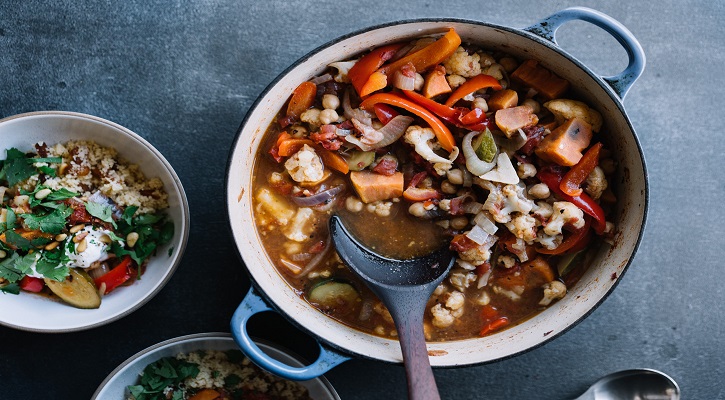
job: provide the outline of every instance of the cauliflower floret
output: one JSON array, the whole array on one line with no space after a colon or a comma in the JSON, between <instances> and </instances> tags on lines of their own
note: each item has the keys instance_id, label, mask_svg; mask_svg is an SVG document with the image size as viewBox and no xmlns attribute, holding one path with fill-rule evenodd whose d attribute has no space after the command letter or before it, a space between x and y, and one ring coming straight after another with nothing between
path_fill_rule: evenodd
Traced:
<instances>
[{"instance_id":1,"label":"cauliflower floret","mask_svg":"<svg viewBox=\"0 0 725 400\"><path fill-rule=\"evenodd\" d=\"M517 293L516 291L512 290L505 289L499 286L493 286L492 289L495 294L507 297L512 301L517 301L521 300L521 294L524 288L523 286L515 287L517 291L520 291L521 293Z\"/></svg>"},{"instance_id":2,"label":"cauliflower floret","mask_svg":"<svg viewBox=\"0 0 725 400\"><path fill-rule=\"evenodd\" d=\"M305 144L302 148L285 162L285 167L289 173L290 177L297 182L316 182L322 179L324 175L324 166L313 148Z\"/></svg>"},{"instance_id":3,"label":"cauliflower floret","mask_svg":"<svg viewBox=\"0 0 725 400\"><path fill-rule=\"evenodd\" d=\"M544 103L544 107L554 114L556 122L560 124L572 118L577 117L585 121L591 125L592 131L597 132L601 129L602 123L602 119L601 114L584 103L579 101L567 99L556 99L548 102Z\"/></svg>"},{"instance_id":4,"label":"cauliflower floret","mask_svg":"<svg viewBox=\"0 0 725 400\"><path fill-rule=\"evenodd\" d=\"M450 274L448 279L452 286L454 286L457 290L462 291L469 287L472 283L476 281L477 276L474 272L470 272L463 269L454 269Z\"/></svg>"},{"instance_id":5,"label":"cauliflower floret","mask_svg":"<svg viewBox=\"0 0 725 400\"><path fill-rule=\"evenodd\" d=\"M537 230L536 228L537 222L535 218L529 215L522 214L514 218L509 222L505 224L508 229L512 233L518 238L522 239L527 242L533 241L536 237Z\"/></svg>"},{"instance_id":6,"label":"cauliflower floret","mask_svg":"<svg viewBox=\"0 0 725 400\"><path fill-rule=\"evenodd\" d=\"M446 79L451 89L454 89L466 82L466 78L463 77L459 75L452 74L446 76Z\"/></svg>"},{"instance_id":7,"label":"cauliflower floret","mask_svg":"<svg viewBox=\"0 0 725 400\"><path fill-rule=\"evenodd\" d=\"M544 233L551 236L562 234L561 230L564 225L569 224L573 226L576 229L583 227L585 223L583 213L583 211L573 204L569 202L554 202L552 207L554 211L552 216L544 228Z\"/></svg>"},{"instance_id":8,"label":"cauliflower floret","mask_svg":"<svg viewBox=\"0 0 725 400\"><path fill-rule=\"evenodd\" d=\"M299 208L291 222L284 230L284 235L289 239L298 242L303 242L310 239L310 235L314 229L314 225L310 223L312 220L313 210L309 208Z\"/></svg>"},{"instance_id":9,"label":"cauliflower floret","mask_svg":"<svg viewBox=\"0 0 725 400\"><path fill-rule=\"evenodd\" d=\"M553 214L553 209L552 205L543 201L539 201L541 202L537 202L533 212L531 215L539 221L543 222L549 220Z\"/></svg>"},{"instance_id":10,"label":"cauliflower floret","mask_svg":"<svg viewBox=\"0 0 725 400\"><path fill-rule=\"evenodd\" d=\"M547 306L554 300L563 298L566 294L567 290L565 284L557 280L546 283L542 286L544 290L544 296L538 305Z\"/></svg>"},{"instance_id":11,"label":"cauliflower floret","mask_svg":"<svg viewBox=\"0 0 725 400\"><path fill-rule=\"evenodd\" d=\"M377 201L366 205L366 210L377 215L381 217L385 217L390 216L393 203L390 201Z\"/></svg>"},{"instance_id":12,"label":"cauliflower floret","mask_svg":"<svg viewBox=\"0 0 725 400\"><path fill-rule=\"evenodd\" d=\"M549 250L553 250L559 246L563 240L563 235L559 234L555 235L548 235L541 230L537 233L537 237L535 242L541 244L545 248Z\"/></svg>"},{"instance_id":13,"label":"cauliflower floret","mask_svg":"<svg viewBox=\"0 0 725 400\"><path fill-rule=\"evenodd\" d=\"M314 108L310 108L302 113L300 116L300 120L309 124L312 129L314 130L321 125L320 116L321 110Z\"/></svg>"},{"instance_id":14,"label":"cauliflower floret","mask_svg":"<svg viewBox=\"0 0 725 400\"><path fill-rule=\"evenodd\" d=\"M338 73L334 77L334 81L344 83L349 83L350 79L348 76L349 71L357 62L357 60L350 61L342 61L329 64L327 66L337 69Z\"/></svg>"},{"instance_id":15,"label":"cauliflower floret","mask_svg":"<svg viewBox=\"0 0 725 400\"><path fill-rule=\"evenodd\" d=\"M458 147L454 147L448 159L441 157L433 151L439 147L438 142L430 142L435 138L435 134L431 128L423 128L416 125L408 127L404 136L404 140L408 143L414 146L415 151L426 160L432 163L434 168L439 175L445 176L446 172L452 168L453 162L457 157L459 153Z\"/></svg>"},{"instance_id":16,"label":"cauliflower floret","mask_svg":"<svg viewBox=\"0 0 725 400\"><path fill-rule=\"evenodd\" d=\"M514 267L516 263L516 261L513 257L505 255L501 255L503 256L498 257L498 261L499 265L500 265L507 269Z\"/></svg>"},{"instance_id":17,"label":"cauliflower floret","mask_svg":"<svg viewBox=\"0 0 725 400\"><path fill-rule=\"evenodd\" d=\"M458 309L454 310L445 307L441 304L436 304L430 310L433 317L432 324L439 328L444 328L448 327L453 324L456 318L460 317L463 313L463 309L462 307Z\"/></svg>"},{"instance_id":18,"label":"cauliflower floret","mask_svg":"<svg viewBox=\"0 0 725 400\"><path fill-rule=\"evenodd\" d=\"M494 235L488 235L483 243L476 246L469 250L459 252L459 256L462 260L467 261L474 265L478 265L483 263L489 260L491 255L490 248L495 244L498 239L498 237Z\"/></svg>"},{"instance_id":19,"label":"cauliflower floret","mask_svg":"<svg viewBox=\"0 0 725 400\"><path fill-rule=\"evenodd\" d=\"M524 192L525 188L521 186L509 184L502 187L475 177L473 182L489 190L489 194L483 208L490 212L496 222L501 223L508 223L512 218L511 214L514 212L519 212L523 214L527 214L533 209L535 205L533 201L527 198Z\"/></svg>"},{"instance_id":20,"label":"cauliflower floret","mask_svg":"<svg viewBox=\"0 0 725 400\"><path fill-rule=\"evenodd\" d=\"M595 200L600 198L603 192L607 189L608 185L603 169L598 166L588 175L586 181L587 187L586 185L585 191Z\"/></svg>"},{"instance_id":21,"label":"cauliflower floret","mask_svg":"<svg viewBox=\"0 0 725 400\"><path fill-rule=\"evenodd\" d=\"M533 177L536 175L537 171L536 167L532 164L530 163L520 163L517 168L517 173L519 177L519 178L524 179L528 178Z\"/></svg>"},{"instance_id":22,"label":"cauliflower floret","mask_svg":"<svg viewBox=\"0 0 725 400\"><path fill-rule=\"evenodd\" d=\"M447 300L446 298L445 306L452 310L456 310L460 309L464 306L465 298L464 294L458 291L454 291L449 293Z\"/></svg>"},{"instance_id":23,"label":"cauliflower floret","mask_svg":"<svg viewBox=\"0 0 725 400\"><path fill-rule=\"evenodd\" d=\"M447 73L469 78L481 74L480 55L476 53L469 55L467 51L462 47L458 47L458 49L447 59L443 63Z\"/></svg>"}]
</instances>

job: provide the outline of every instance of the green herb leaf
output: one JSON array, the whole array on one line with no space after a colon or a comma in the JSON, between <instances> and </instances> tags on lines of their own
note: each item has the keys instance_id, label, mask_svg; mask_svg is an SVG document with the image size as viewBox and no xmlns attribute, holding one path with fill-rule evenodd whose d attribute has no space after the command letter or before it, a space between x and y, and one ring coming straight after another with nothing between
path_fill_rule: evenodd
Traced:
<instances>
[{"instance_id":1,"label":"green herb leaf","mask_svg":"<svg viewBox=\"0 0 725 400\"><path fill-rule=\"evenodd\" d=\"M103 221L111 223L116 228L116 224L112 217L113 211L110 206L93 202L86 202L85 207L89 214Z\"/></svg>"},{"instance_id":2,"label":"green herb leaf","mask_svg":"<svg viewBox=\"0 0 725 400\"><path fill-rule=\"evenodd\" d=\"M57 175L57 170L51 167L47 166L41 166L37 168L40 172L48 176L52 177L56 177Z\"/></svg>"},{"instance_id":3,"label":"green herb leaf","mask_svg":"<svg viewBox=\"0 0 725 400\"><path fill-rule=\"evenodd\" d=\"M37 258L37 254L28 254L25 256L21 256L17 253L12 253L12 255L0 262L0 277L1 277L7 280L11 283L19 281L24 276L31 271L31 267Z\"/></svg>"},{"instance_id":4,"label":"green herb leaf","mask_svg":"<svg viewBox=\"0 0 725 400\"><path fill-rule=\"evenodd\" d=\"M43 158L39 157L37 158L31 158L30 160L34 163L53 163L58 164L62 162L62 158L60 157L47 157Z\"/></svg>"},{"instance_id":5,"label":"green herb leaf","mask_svg":"<svg viewBox=\"0 0 725 400\"><path fill-rule=\"evenodd\" d=\"M0 178L4 177L7 180L10 187L14 186L30 177L36 173L36 169L32 165L24 153L15 148L11 148L7 150L7 157L3 166L2 171L0 171Z\"/></svg>"},{"instance_id":6,"label":"green herb leaf","mask_svg":"<svg viewBox=\"0 0 725 400\"><path fill-rule=\"evenodd\" d=\"M51 251L44 251L37 263L36 267L36 271L44 276L44 277L58 281L63 281L69 274L69 265L70 259L65 252L58 249Z\"/></svg>"},{"instance_id":7,"label":"green herb leaf","mask_svg":"<svg viewBox=\"0 0 725 400\"><path fill-rule=\"evenodd\" d=\"M32 214L21 214L20 216L28 228L32 230L40 230L54 235L61 233L65 227L67 218L74 212L70 207L64 205L59 207L44 215Z\"/></svg>"},{"instance_id":8,"label":"green herb leaf","mask_svg":"<svg viewBox=\"0 0 725 400\"><path fill-rule=\"evenodd\" d=\"M130 227L132 224L132 218L139 207L137 206L127 206L124 211L121 219L126 222L126 224Z\"/></svg>"},{"instance_id":9,"label":"green herb leaf","mask_svg":"<svg viewBox=\"0 0 725 400\"><path fill-rule=\"evenodd\" d=\"M130 386L127 387L128 391L138 400L165 400L166 398L163 392L168 386L174 389L174 398L178 398L183 399L184 397L176 397L177 392L183 395L183 390L179 388L179 384L188 378L196 377L199 373L198 364L188 362L171 357L165 357L146 366L140 379L140 385Z\"/></svg>"},{"instance_id":10,"label":"green herb leaf","mask_svg":"<svg viewBox=\"0 0 725 400\"><path fill-rule=\"evenodd\" d=\"M5 242L9 245L14 246L24 251L28 251L34 247L30 241L14 231L10 230L5 232L6 238Z\"/></svg>"},{"instance_id":11,"label":"green herb leaf","mask_svg":"<svg viewBox=\"0 0 725 400\"><path fill-rule=\"evenodd\" d=\"M14 211L10 208L7 208L6 223L6 229L10 230L15 229L16 219L16 215Z\"/></svg>"},{"instance_id":12,"label":"green herb leaf","mask_svg":"<svg viewBox=\"0 0 725 400\"><path fill-rule=\"evenodd\" d=\"M0 292L12 294L17 295L20 293L20 288L18 284L19 283L12 283L4 286L0 286Z\"/></svg>"},{"instance_id":13,"label":"green herb leaf","mask_svg":"<svg viewBox=\"0 0 725 400\"><path fill-rule=\"evenodd\" d=\"M224 379L224 383L225 387L234 387L241 383L242 381L241 377L235 374L230 374Z\"/></svg>"}]
</instances>

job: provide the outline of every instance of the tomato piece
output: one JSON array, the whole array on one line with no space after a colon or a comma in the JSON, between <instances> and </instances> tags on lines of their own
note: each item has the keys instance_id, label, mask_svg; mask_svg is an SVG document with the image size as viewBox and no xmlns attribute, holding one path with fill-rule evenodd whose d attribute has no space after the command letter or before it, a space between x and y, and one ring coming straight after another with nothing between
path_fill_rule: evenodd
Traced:
<instances>
[{"instance_id":1,"label":"tomato piece","mask_svg":"<svg viewBox=\"0 0 725 400\"><path fill-rule=\"evenodd\" d=\"M25 275L19 282L19 286L22 290L30 292L34 292L36 293L42 291L45 285L43 279L29 276Z\"/></svg>"},{"instance_id":2,"label":"tomato piece","mask_svg":"<svg viewBox=\"0 0 725 400\"><path fill-rule=\"evenodd\" d=\"M373 106L373 109L377 117L384 126L391 120L400 114L393 108L386 104L378 103Z\"/></svg>"}]
</instances>

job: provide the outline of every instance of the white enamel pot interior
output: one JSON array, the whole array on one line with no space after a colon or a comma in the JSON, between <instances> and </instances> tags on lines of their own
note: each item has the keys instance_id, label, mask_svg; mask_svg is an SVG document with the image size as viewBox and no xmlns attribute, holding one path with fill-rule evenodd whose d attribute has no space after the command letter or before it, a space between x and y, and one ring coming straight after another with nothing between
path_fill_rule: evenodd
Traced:
<instances>
[{"instance_id":1,"label":"white enamel pot interior","mask_svg":"<svg viewBox=\"0 0 725 400\"><path fill-rule=\"evenodd\" d=\"M316 49L279 76L260 97L247 114L230 154L227 181L227 204L234 241L256 286L273 306L288 318L328 346L350 354L390 362L402 362L400 347L396 341L363 333L345 326L317 311L291 290L277 271L262 247L253 219L252 198L252 178L255 160L263 135L296 86L322 72L330 62L352 59L358 54L381 45L444 32L451 27L456 29L463 41L506 52L522 59L533 58L540 61L542 65L570 81L578 96L603 114L607 134L606 145L613 150L619 169L615 185L618 204L615 219L617 232L613 247L604 246L595 257L593 264L566 297L524 323L488 337L428 344L432 366L460 366L489 362L512 356L540 345L565 331L590 313L613 289L630 263L644 228L647 204L647 179L643 155L633 129L625 113L621 99L632 80L618 90L560 49L554 42L526 31L477 22L456 20L416 20L376 27L347 36Z\"/></svg>"},{"instance_id":2,"label":"white enamel pot interior","mask_svg":"<svg viewBox=\"0 0 725 400\"><path fill-rule=\"evenodd\" d=\"M157 250L157 255L151 258L141 279L128 286L121 287L103 298L100 308L89 310L74 308L59 300L22 292L18 295L0 294L0 324L23 330L42 332L67 332L93 328L121 318L142 306L161 290L171 277L180 261L186 246L189 228L189 212L186 196L178 176L163 155L144 139L130 130L107 120L86 114L58 111L44 111L11 116L0 121L1 157L5 157L5 149L15 147L23 151L34 150L33 145L40 141L50 144L62 143L71 140L91 140L103 146L115 148L121 158L138 165L147 178L160 177L168 196L169 209L164 210L174 223L174 235L171 242Z\"/></svg>"}]
</instances>

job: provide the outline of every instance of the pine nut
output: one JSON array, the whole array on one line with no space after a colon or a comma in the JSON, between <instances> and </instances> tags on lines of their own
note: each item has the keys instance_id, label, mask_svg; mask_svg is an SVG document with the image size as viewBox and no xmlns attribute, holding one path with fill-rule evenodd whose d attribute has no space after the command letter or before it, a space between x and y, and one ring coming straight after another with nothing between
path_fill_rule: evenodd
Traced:
<instances>
[{"instance_id":1,"label":"pine nut","mask_svg":"<svg viewBox=\"0 0 725 400\"><path fill-rule=\"evenodd\" d=\"M60 234L56 235L54 239L59 242L61 242L67 239L67 234L61 233L63 234Z\"/></svg>"},{"instance_id":2,"label":"pine nut","mask_svg":"<svg viewBox=\"0 0 725 400\"><path fill-rule=\"evenodd\" d=\"M129 248L133 248L139 238L139 234L135 232L130 232L126 237L126 241L128 245Z\"/></svg>"},{"instance_id":3,"label":"pine nut","mask_svg":"<svg viewBox=\"0 0 725 400\"><path fill-rule=\"evenodd\" d=\"M79 224L70 228L69 232L73 234L74 233L76 233L85 228L85 225L83 224Z\"/></svg>"},{"instance_id":4,"label":"pine nut","mask_svg":"<svg viewBox=\"0 0 725 400\"><path fill-rule=\"evenodd\" d=\"M52 190L47 188L44 188L35 193L34 197L39 200L41 200L47 197L52 193Z\"/></svg>"},{"instance_id":5,"label":"pine nut","mask_svg":"<svg viewBox=\"0 0 725 400\"><path fill-rule=\"evenodd\" d=\"M85 239L89 232L80 232L82 233L78 233L75 237L74 235L73 239L72 239L74 243L79 243Z\"/></svg>"},{"instance_id":6,"label":"pine nut","mask_svg":"<svg viewBox=\"0 0 725 400\"><path fill-rule=\"evenodd\" d=\"M112 243L112 239L106 233L99 238L99 242L100 241L105 244L110 244Z\"/></svg>"},{"instance_id":7,"label":"pine nut","mask_svg":"<svg viewBox=\"0 0 725 400\"><path fill-rule=\"evenodd\" d=\"M87 242L85 239L81 241L76 248L76 252L77 254L81 253L85 251L87 247Z\"/></svg>"},{"instance_id":8,"label":"pine nut","mask_svg":"<svg viewBox=\"0 0 725 400\"><path fill-rule=\"evenodd\" d=\"M69 166L69 164L64 162L60 164L57 171L59 176L60 176L64 175L67 170Z\"/></svg>"},{"instance_id":9,"label":"pine nut","mask_svg":"<svg viewBox=\"0 0 725 400\"><path fill-rule=\"evenodd\" d=\"M5 258L7 255L6 251L2 250L0 250L0 258Z\"/></svg>"},{"instance_id":10,"label":"pine nut","mask_svg":"<svg viewBox=\"0 0 725 400\"><path fill-rule=\"evenodd\" d=\"M57 241L55 241L48 244L44 247L45 250L50 251L56 248L57 248L60 243Z\"/></svg>"}]
</instances>

